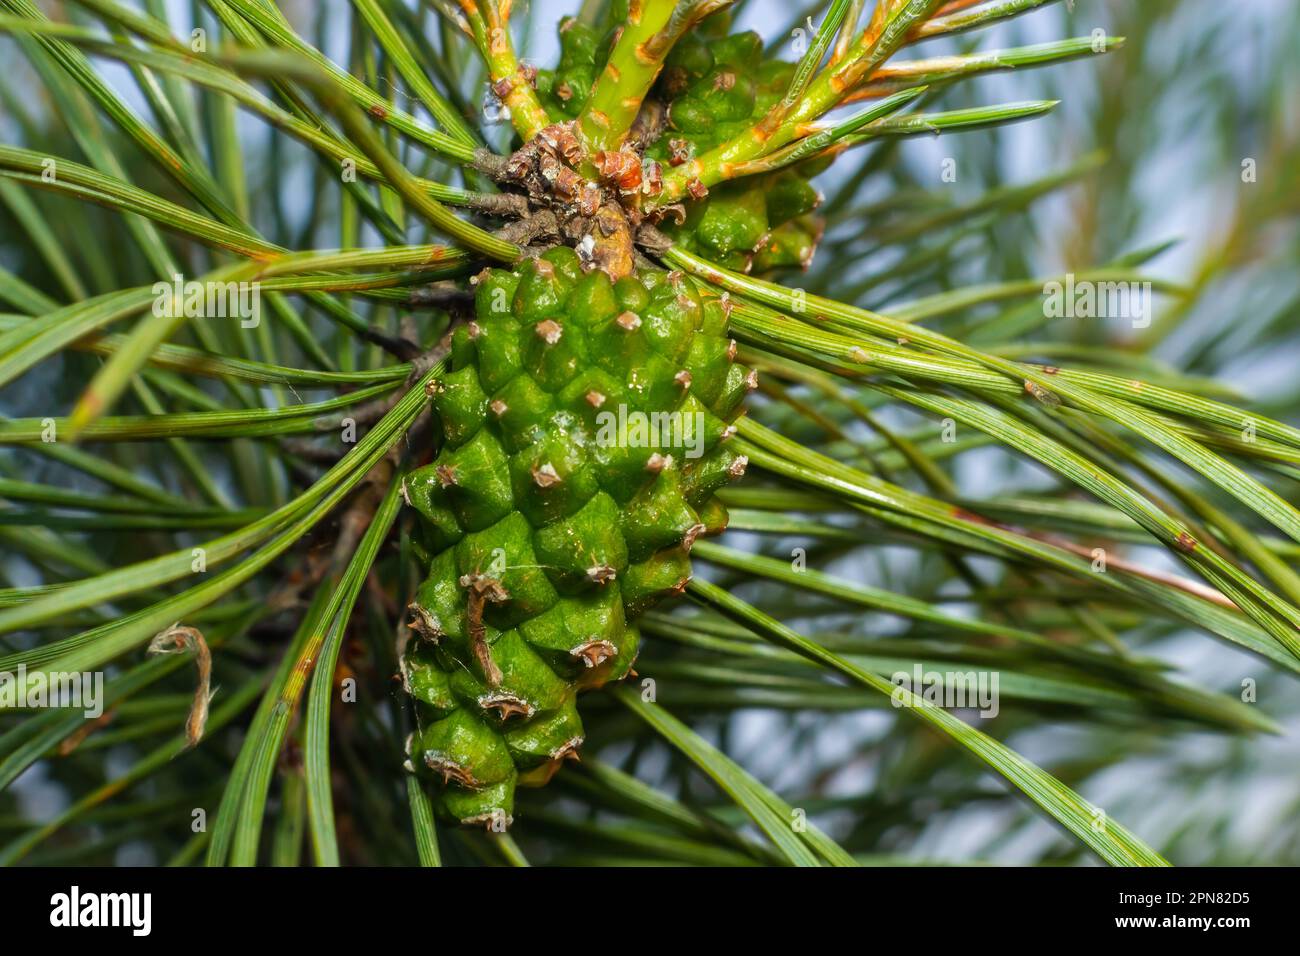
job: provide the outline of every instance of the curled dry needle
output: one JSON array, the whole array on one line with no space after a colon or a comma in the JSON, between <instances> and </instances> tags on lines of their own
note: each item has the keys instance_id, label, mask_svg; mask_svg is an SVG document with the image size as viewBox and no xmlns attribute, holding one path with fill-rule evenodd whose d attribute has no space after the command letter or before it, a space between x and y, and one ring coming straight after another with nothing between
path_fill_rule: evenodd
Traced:
<instances>
[{"instance_id":1,"label":"curled dry needle","mask_svg":"<svg viewBox=\"0 0 1300 956\"><path fill-rule=\"evenodd\" d=\"M201 741L206 726L210 702L216 691L210 689L212 665L211 653L203 636L198 629L177 623L154 636L149 643L147 653L151 655L190 653L194 655L197 681L193 701L185 725L187 746L192 748Z\"/></svg>"}]
</instances>

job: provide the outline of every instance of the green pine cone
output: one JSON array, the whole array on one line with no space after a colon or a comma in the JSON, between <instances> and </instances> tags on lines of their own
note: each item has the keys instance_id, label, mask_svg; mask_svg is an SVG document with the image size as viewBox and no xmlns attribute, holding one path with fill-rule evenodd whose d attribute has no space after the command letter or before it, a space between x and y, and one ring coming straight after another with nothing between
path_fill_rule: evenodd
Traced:
<instances>
[{"instance_id":1,"label":"green pine cone","mask_svg":"<svg viewBox=\"0 0 1300 956\"><path fill-rule=\"evenodd\" d=\"M573 249L559 246L511 271L490 269L476 279L476 319L454 333L449 372L439 381L432 400L445 438L436 460L407 476L403 494L418 512L429 573L410 608L415 635L403 660L404 682L416 705L417 729L407 744L412 770L442 781L440 806L447 816L464 823L509 823L515 787L543 785L585 739L575 695L628 675L638 652L635 616L685 586L690 574L689 550L698 535L721 530L726 518L713 492L743 471L746 461L727 449L728 426L755 377L735 361L735 346L726 336L727 302L714 296L703 300L691 280L677 273L645 272L613 282L602 271L583 272Z\"/></svg>"},{"instance_id":2,"label":"green pine cone","mask_svg":"<svg viewBox=\"0 0 1300 956\"><path fill-rule=\"evenodd\" d=\"M666 164L680 164L751 128L787 92L795 64L763 58L762 40L756 32L744 32L716 38L694 35L683 38L668 57L655 91L667 107L668 130L647 149L647 156ZM809 265L821 228L810 216L822 199L809 180L825 163L806 163L765 176L753 176L716 186L701 200L688 204L685 222L676 225L666 221L662 227L677 243L735 271L754 272ZM807 220L800 226L786 229L799 219Z\"/></svg>"},{"instance_id":3,"label":"green pine cone","mask_svg":"<svg viewBox=\"0 0 1300 956\"><path fill-rule=\"evenodd\" d=\"M786 92L795 69L794 63L763 59L762 39L754 31L726 35L727 18L716 15L705 22L707 26L679 41L667 59L653 95L667 107L667 129L646 149L645 156L668 167L707 151L754 125ZM660 227L683 247L735 271L762 273L781 268L807 268L820 237L821 225L811 215L822 199L809 180L826 166L825 161L811 161L765 176L753 176L714 187L704 199L688 203L684 223L663 222ZM537 82L538 96L554 117L577 118L590 94L612 39L569 17L559 27L561 54L555 71L540 71Z\"/></svg>"},{"instance_id":4,"label":"green pine cone","mask_svg":"<svg viewBox=\"0 0 1300 956\"><path fill-rule=\"evenodd\" d=\"M561 53L555 71L539 71L536 83L539 99L552 115L572 119L579 115L590 94L598 73L608 53L608 37L604 41L595 30L572 17L564 17L559 24L558 31Z\"/></svg>"}]
</instances>

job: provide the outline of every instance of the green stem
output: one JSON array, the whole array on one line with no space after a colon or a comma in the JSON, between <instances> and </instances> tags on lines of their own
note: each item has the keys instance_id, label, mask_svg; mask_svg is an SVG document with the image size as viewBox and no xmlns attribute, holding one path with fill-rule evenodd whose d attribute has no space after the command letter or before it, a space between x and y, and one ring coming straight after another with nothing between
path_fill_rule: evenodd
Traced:
<instances>
[{"instance_id":1,"label":"green stem","mask_svg":"<svg viewBox=\"0 0 1300 956\"><path fill-rule=\"evenodd\" d=\"M509 111L512 124L525 143L530 140L542 129L551 124L551 119L543 107L514 50L509 30L510 1L497 0L461 0L461 26L473 37L486 64L494 90Z\"/></svg>"},{"instance_id":2,"label":"green stem","mask_svg":"<svg viewBox=\"0 0 1300 956\"><path fill-rule=\"evenodd\" d=\"M644 99L662 68L664 59L690 20L688 11L712 4L689 2L679 6L676 0L646 0L642 3L630 3L627 20L621 27L617 40L587 102L577 120L579 134L589 155L602 150L618 149L635 120Z\"/></svg>"}]
</instances>

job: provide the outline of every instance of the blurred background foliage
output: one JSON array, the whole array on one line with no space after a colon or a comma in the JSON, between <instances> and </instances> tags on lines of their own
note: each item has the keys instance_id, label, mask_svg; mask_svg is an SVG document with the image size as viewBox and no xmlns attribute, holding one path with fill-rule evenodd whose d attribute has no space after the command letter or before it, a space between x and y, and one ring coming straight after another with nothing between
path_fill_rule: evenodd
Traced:
<instances>
[{"instance_id":1,"label":"blurred background foliage","mask_svg":"<svg viewBox=\"0 0 1300 956\"><path fill-rule=\"evenodd\" d=\"M1107 263L1149 261L1149 272L1189 288L1186 298L1157 297L1151 326L1135 330L1128 319L1055 319L1044 322L1038 301L1009 309L999 302L968 310L935 324L967 342L1014 344L1020 357L1061 358L1066 343L1083 359L1096 349L1215 380L1245 401L1286 422L1300 421L1300 229L1300 101L1300 7L1267 0L1228 4L1190 0L1112 0L1052 6L977 35L980 49L1002 48L1101 31L1127 38L1121 50L1103 59L979 78L945 92L944 107L958 108L999 99L1061 99L1050 119L958 136L898 141L891 157L872 157L876 177L845 209L802 284L840 299L864 290L858 303L885 312L942 290L1018 278L1049 278ZM1141 651L1175 663L1193 683L1234 695L1251 679L1285 735L1244 740L1201 734L1170 737L1135 726L1078 728L1036 720L1000 737L1123 820L1175 863L1221 865L1300 863L1300 689L1286 674L1268 673L1248 657L1175 628L1137 628ZM787 730L797 772L757 733L750 746L778 773L813 774L837 794L871 794L870 836L910 859L1077 860L1079 855L1044 822L1002 795L959 755L907 721L881 716L842 720L844 732ZM957 485L972 498L1056 490L1077 498L1042 470L990 448L962 454L955 467ZM918 209L936 215L999 193L1014 197L991 216L969 218L956 228L926 230L877 253L882 233L914 227ZM882 562L874 582L909 595L931 597L950 580L938 557L910 564ZM1033 183L1066 174L1070 184L1049 195L1032 195ZM1168 561L1157 549L1135 548L1128 555L1154 568ZM1288 470L1274 487L1288 500L1297 501L1297 474ZM895 281L881 278L895 262L926 263ZM955 159L956 182L942 182L946 159ZM953 53L977 44L974 37L947 43ZM863 633L877 633L878 622L857 622ZM904 412L890 424L921 422Z\"/></svg>"}]
</instances>

